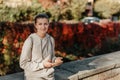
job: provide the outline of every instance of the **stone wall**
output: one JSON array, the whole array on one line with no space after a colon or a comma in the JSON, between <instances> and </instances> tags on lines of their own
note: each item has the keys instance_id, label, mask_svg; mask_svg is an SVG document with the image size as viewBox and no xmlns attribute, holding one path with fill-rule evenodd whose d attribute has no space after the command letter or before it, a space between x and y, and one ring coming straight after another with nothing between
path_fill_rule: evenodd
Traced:
<instances>
[{"instance_id":1,"label":"stone wall","mask_svg":"<svg viewBox=\"0 0 120 80\"><path fill-rule=\"evenodd\" d=\"M116 51L118 52L115 52L99 56L91 57L92 58L87 58L83 60L79 60L66 63L62 64L61 66L55 67L55 76L56 80L120 80L120 57L119 59L120 55L120 51ZM3 76L0 77L0 80L22 80L24 79L23 74L25 73L21 72L19 73Z\"/></svg>"},{"instance_id":2,"label":"stone wall","mask_svg":"<svg viewBox=\"0 0 120 80\"><path fill-rule=\"evenodd\" d=\"M85 59L85 60L80 61L80 60L67 63L64 64L60 66L59 67L56 71L56 77L57 79L55 80L119 80L120 78L120 57L119 59L120 55L120 51L115 52L111 53L105 55L97 56Z\"/></svg>"},{"instance_id":3,"label":"stone wall","mask_svg":"<svg viewBox=\"0 0 120 80\"><path fill-rule=\"evenodd\" d=\"M99 73L94 75L89 76L81 80L119 80L120 78L120 68L113 68L104 72Z\"/></svg>"}]
</instances>

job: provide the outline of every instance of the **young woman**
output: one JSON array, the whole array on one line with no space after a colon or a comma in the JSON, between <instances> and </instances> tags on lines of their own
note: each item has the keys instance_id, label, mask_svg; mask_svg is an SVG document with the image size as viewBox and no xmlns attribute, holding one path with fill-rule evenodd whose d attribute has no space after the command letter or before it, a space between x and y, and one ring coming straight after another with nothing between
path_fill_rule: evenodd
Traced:
<instances>
[{"instance_id":1,"label":"young woman","mask_svg":"<svg viewBox=\"0 0 120 80\"><path fill-rule=\"evenodd\" d=\"M53 37L51 36L47 33L49 26L49 19L47 15L45 14L40 14L35 17L35 21L34 25L36 29L36 32L29 35L27 39L25 41L23 46L22 51L20 58L20 66L23 70L24 68L25 76L26 80L55 80L54 77L54 68L52 67L58 66L63 63L63 62L61 57L55 57L54 53L54 49L55 45Z\"/></svg>"}]
</instances>

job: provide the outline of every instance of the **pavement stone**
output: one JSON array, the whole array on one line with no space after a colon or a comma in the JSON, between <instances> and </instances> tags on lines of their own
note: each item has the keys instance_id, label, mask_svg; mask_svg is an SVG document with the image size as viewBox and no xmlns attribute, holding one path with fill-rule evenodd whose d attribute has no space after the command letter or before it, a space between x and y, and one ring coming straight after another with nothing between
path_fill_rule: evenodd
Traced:
<instances>
[{"instance_id":1,"label":"pavement stone","mask_svg":"<svg viewBox=\"0 0 120 80\"><path fill-rule=\"evenodd\" d=\"M1 75L0 80L24 80L24 76L23 72L18 72L20 73L9 74L11 75L2 76Z\"/></svg>"},{"instance_id":2,"label":"pavement stone","mask_svg":"<svg viewBox=\"0 0 120 80\"><path fill-rule=\"evenodd\" d=\"M97 56L92 57L84 59L85 60L78 60L70 62L65 63L60 66L56 67L55 68L55 76L56 80L80 80L78 79L83 80L81 79L85 80L83 78L93 75L98 74L102 72L105 72L105 71L114 69L118 70L120 70L116 68L119 68L120 68L120 51L116 51L118 52L115 52L103 55ZM23 74L25 73L21 72L18 72L20 73L9 74L11 75L2 76L1 75L0 80L24 80L24 76ZM116 71L114 71L111 73L119 74L118 72L116 73ZM102 75L102 76L106 73L103 73L103 75L102 74L99 75ZM94 79L96 77L95 75Z\"/></svg>"}]
</instances>

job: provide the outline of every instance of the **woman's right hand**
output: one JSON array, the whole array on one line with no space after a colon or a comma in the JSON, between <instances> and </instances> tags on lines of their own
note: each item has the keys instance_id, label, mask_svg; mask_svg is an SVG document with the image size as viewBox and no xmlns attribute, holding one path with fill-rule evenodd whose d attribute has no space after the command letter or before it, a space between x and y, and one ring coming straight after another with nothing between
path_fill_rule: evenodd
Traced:
<instances>
[{"instance_id":1,"label":"woman's right hand","mask_svg":"<svg viewBox=\"0 0 120 80\"><path fill-rule=\"evenodd\" d=\"M43 62L44 67L47 68L51 68L53 63L51 62L53 61L50 60Z\"/></svg>"}]
</instances>

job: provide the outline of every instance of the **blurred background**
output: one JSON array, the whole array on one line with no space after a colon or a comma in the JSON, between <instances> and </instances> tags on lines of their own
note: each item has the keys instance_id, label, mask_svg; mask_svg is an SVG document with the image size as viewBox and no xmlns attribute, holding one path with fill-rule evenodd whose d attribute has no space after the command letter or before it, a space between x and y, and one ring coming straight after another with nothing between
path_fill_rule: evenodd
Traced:
<instances>
[{"instance_id":1,"label":"blurred background","mask_svg":"<svg viewBox=\"0 0 120 80\"><path fill-rule=\"evenodd\" d=\"M50 27L48 31L48 33L54 37L56 45L55 46L55 52L56 56L60 56L64 58L64 62L67 62L77 60L82 60L89 57L105 54L116 51L120 50L120 20L120 0L0 0L0 76L14 73L22 71L19 66L19 57L21 53L22 46L26 38L32 33L34 33L34 27L33 23L35 15L39 14L40 13L47 13L50 18Z\"/></svg>"}]
</instances>

